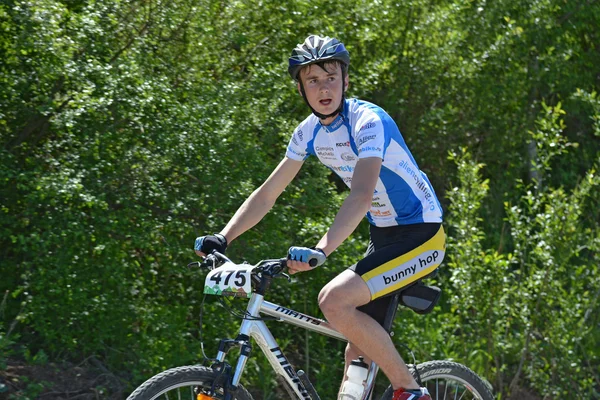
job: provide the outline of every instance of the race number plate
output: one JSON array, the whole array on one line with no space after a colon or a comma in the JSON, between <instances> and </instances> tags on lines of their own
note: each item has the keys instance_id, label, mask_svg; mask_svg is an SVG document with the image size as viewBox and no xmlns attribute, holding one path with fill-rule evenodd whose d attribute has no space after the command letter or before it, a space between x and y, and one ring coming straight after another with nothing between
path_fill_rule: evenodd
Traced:
<instances>
[{"instance_id":1,"label":"race number plate","mask_svg":"<svg viewBox=\"0 0 600 400\"><path fill-rule=\"evenodd\" d=\"M229 262L209 272L206 278L205 283L204 293L208 294L224 296L246 297L250 297L251 293L251 273L254 266L247 264L237 265Z\"/></svg>"}]
</instances>

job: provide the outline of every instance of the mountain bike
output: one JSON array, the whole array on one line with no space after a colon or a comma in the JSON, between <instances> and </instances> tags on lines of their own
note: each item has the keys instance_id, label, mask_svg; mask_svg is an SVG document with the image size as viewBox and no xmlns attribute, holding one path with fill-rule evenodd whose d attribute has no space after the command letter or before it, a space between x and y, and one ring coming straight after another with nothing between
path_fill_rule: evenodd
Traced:
<instances>
[{"instance_id":1,"label":"mountain bike","mask_svg":"<svg viewBox=\"0 0 600 400\"><path fill-rule=\"evenodd\" d=\"M275 373L283 383L290 399L313 400L321 399L305 372L301 370L295 371L265 323L266 320L275 320L347 342L345 337L325 321L267 301L265 297L274 279L281 277L291 279L283 271L286 266L286 259L263 260L255 265L234 263L225 256L216 251L205 257L204 262L195 262L188 265L210 270L205 279L204 293L221 296L248 297L249 301L236 338L227 338L220 341L217 356L206 365L181 366L164 371L149 379L140 386L129 396L128 400L181 399L206 400L210 399L237 400L252 400L252 395L239 383L252 349L252 338L265 355ZM421 386L427 387L434 400L493 400L492 387L466 366L450 361L429 361L419 364L408 364L410 371ZM419 282L393 294L392 301L387 311L384 327L391 334L392 323L399 304L406 306L419 313L426 313L432 310L439 298L440 289ZM362 400L372 400L378 367L375 363L371 363L365 385L366 390ZM234 365L226 363L226 355L234 348L239 349L239 355ZM379 399L391 400L393 391L390 385Z\"/></svg>"}]
</instances>

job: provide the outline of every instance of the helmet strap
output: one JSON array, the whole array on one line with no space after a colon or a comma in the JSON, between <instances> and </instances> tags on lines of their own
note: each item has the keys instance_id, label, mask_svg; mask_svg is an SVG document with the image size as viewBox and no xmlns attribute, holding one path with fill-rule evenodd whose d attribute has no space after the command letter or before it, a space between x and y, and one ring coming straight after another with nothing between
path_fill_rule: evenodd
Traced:
<instances>
[{"instance_id":1,"label":"helmet strap","mask_svg":"<svg viewBox=\"0 0 600 400\"><path fill-rule=\"evenodd\" d=\"M337 109L333 112L329 114L324 114L320 113L313 108L309 102L306 96L302 81L300 78L298 80L300 88L301 93L304 100L310 109L311 109L312 113L320 119L326 119L335 116L343 111L343 106L345 102L345 72L342 67L342 77L343 91L341 100L339 105Z\"/></svg>"}]
</instances>

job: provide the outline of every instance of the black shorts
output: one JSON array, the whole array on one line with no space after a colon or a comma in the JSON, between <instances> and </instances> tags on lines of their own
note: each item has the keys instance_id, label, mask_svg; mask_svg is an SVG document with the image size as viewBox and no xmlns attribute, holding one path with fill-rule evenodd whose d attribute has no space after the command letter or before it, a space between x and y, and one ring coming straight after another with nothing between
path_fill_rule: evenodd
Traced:
<instances>
[{"instance_id":1,"label":"black shorts","mask_svg":"<svg viewBox=\"0 0 600 400\"><path fill-rule=\"evenodd\" d=\"M420 223L422 224L403 225L388 227L370 227L370 242L364 258L349 268L359 275L365 281L371 292L371 302L357 308L375 319L383 326L386 313L392 297L388 295L432 273L441 263L445 254L445 241L446 237L441 223Z\"/></svg>"}]
</instances>

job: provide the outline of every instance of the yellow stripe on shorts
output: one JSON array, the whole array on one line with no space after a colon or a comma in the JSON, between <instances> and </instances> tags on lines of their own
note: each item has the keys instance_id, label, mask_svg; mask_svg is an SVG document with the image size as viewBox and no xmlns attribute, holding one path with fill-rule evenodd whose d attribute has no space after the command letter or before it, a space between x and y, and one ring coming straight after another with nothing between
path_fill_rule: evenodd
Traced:
<instances>
[{"instance_id":1,"label":"yellow stripe on shorts","mask_svg":"<svg viewBox=\"0 0 600 400\"><path fill-rule=\"evenodd\" d=\"M391 260L372 270L362 275L363 280L366 282L371 292L371 301L399 289L429 274L439 266L443 259L445 254L445 246L446 236L442 226L434 236L422 245L396 258Z\"/></svg>"}]
</instances>

